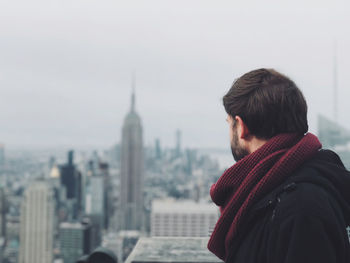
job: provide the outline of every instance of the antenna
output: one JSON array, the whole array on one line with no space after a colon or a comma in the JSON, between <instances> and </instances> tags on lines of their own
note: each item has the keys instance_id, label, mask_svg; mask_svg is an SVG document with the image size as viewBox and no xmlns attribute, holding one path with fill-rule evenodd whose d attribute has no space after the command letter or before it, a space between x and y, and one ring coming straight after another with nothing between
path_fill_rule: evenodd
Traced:
<instances>
[{"instance_id":1,"label":"antenna","mask_svg":"<svg viewBox=\"0 0 350 263\"><path fill-rule=\"evenodd\" d=\"M338 84L337 74L338 76L337 67L337 44L336 40L334 40L333 49L334 47L333 53L334 51L333 58L333 92L334 92L333 96L334 102L333 100L334 106L333 104L334 109L332 110L334 110L333 115L334 113L334 120L337 124L338 106Z\"/></svg>"},{"instance_id":2,"label":"antenna","mask_svg":"<svg viewBox=\"0 0 350 263\"><path fill-rule=\"evenodd\" d=\"M135 90L136 82L135 71L133 71L132 74L131 84L132 86L131 104L131 111L134 112L135 110Z\"/></svg>"}]
</instances>

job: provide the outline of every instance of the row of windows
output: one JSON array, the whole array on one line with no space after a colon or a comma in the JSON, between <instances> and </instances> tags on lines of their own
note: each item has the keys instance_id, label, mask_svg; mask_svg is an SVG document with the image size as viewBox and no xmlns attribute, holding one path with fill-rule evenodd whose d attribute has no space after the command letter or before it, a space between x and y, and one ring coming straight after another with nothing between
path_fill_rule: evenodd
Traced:
<instances>
[{"instance_id":1,"label":"row of windows","mask_svg":"<svg viewBox=\"0 0 350 263\"><path fill-rule=\"evenodd\" d=\"M184 231L178 232L172 231L174 232L168 231L156 231L151 234L153 236L171 236L188 237L205 237L209 236L209 231Z\"/></svg>"},{"instance_id":2,"label":"row of windows","mask_svg":"<svg viewBox=\"0 0 350 263\"><path fill-rule=\"evenodd\" d=\"M151 224L152 228L171 228L175 229L180 228L208 228L210 226L216 225L214 224L180 224L175 224L163 223L165 222L159 224L153 223L152 226Z\"/></svg>"},{"instance_id":3,"label":"row of windows","mask_svg":"<svg viewBox=\"0 0 350 263\"><path fill-rule=\"evenodd\" d=\"M158 226L166 225L167 226L180 226L185 225L192 226L199 225L203 226L207 225L211 225L215 224L215 222L211 222L205 221L201 222L195 221L178 221L174 222L168 221L152 221L151 225Z\"/></svg>"},{"instance_id":4,"label":"row of windows","mask_svg":"<svg viewBox=\"0 0 350 263\"><path fill-rule=\"evenodd\" d=\"M215 214L207 215L209 214L204 214L186 213L177 214L171 213L168 214L164 213L153 213L152 216L152 218L161 218L159 217L166 218L180 218L178 217L186 218L190 217L191 218L204 218L217 219L218 217L219 216Z\"/></svg>"}]
</instances>

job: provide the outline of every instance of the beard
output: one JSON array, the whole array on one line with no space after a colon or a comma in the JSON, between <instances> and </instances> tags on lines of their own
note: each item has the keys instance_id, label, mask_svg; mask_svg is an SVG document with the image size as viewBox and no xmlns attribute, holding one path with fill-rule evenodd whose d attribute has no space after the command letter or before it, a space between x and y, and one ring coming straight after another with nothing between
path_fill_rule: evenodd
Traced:
<instances>
[{"instance_id":1,"label":"beard","mask_svg":"<svg viewBox=\"0 0 350 263\"><path fill-rule=\"evenodd\" d=\"M249 152L244 148L239 145L238 139L238 135L237 130L236 130L233 135L233 138L231 142L231 150L234 160L237 162L249 154Z\"/></svg>"}]
</instances>

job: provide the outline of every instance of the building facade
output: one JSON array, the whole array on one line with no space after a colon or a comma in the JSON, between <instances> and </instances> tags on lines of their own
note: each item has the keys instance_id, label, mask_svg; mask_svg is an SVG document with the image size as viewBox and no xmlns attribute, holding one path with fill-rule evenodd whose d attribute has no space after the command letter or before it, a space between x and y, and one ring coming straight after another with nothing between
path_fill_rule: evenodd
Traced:
<instances>
[{"instance_id":1,"label":"building facade","mask_svg":"<svg viewBox=\"0 0 350 263\"><path fill-rule=\"evenodd\" d=\"M66 188L66 197L71 205L71 210L73 219L77 219L81 213L82 207L82 176L74 164L74 152L69 150L68 155L68 160L67 164L60 166L60 177L61 185Z\"/></svg>"},{"instance_id":2,"label":"building facade","mask_svg":"<svg viewBox=\"0 0 350 263\"><path fill-rule=\"evenodd\" d=\"M94 247L92 245L92 227L90 223L86 223L76 222L73 223L69 222L64 222L60 224L59 234L61 255L64 263L75 263L81 256L86 255L90 253Z\"/></svg>"},{"instance_id":3,"label":"building facade","mask_svg":"<svg viewBox=\"0 0 350 263\"><path fill-rule=\"evenodd\" d=\"M2 171L5 167L5 146L2 144L0 144L0 172L2 172Z\"/></svg>"},{"instance_id":4,"label":"building facade","mask_svg":"<svg viewBox=\"0 0 350 263\"><path fill-rule=\"evenodd\" d=\"M144 165L143 144L143 140L141 120L135 109L135 96L133 92L132 96L130 112L126 115L122 129L121 154L121 165L120 202L119 206L120 212L118 219L120 222L120 230L141 230L143 223L143 175Z\"/></svg>"},{"instance_id":5,"label":"building facade","mask_svg":"<svg viewBox=\"0 0 350 263\"><path fill-rule=\"evenodd\" d=\"M219 214L217 207L211 203L198 203L191 200L178 201L165 199L166 200L155 200L152 202L151 219L151 237L208 237L212 231L217 221Z\"/></svg>"},{"instance_id":6,"label":"building facade","mask_svg":"<svg viewBox=\"0 0 350 263\"><path fill-rule=\"evenodd\" d=\"M45 263L52 262L53 252L53 238L54 234L53 230L54 222L54 199L52 190L46 182L42 181L38 181L28 187L24 195L21 207L20 236L20 240L19 263Z\"/></svg>"},{"instance_id":7,"label":"building facade","mask_svg":"<svg viewBox=\"0 0 350 263\"><path fill-rule=\"evenodd\" d=\"M0 186L0 238L3 237L5 238L6 236L6 221L7 203L4 188L1 188Z\"/></svg>"}]
</instances>

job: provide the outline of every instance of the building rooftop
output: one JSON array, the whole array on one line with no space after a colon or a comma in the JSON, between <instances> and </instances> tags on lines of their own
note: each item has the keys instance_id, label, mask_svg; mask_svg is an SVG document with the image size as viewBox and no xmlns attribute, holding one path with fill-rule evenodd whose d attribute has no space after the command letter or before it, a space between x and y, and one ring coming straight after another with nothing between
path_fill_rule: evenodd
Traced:
<instances>
[{"instance_id":1,"label":"building rooftop","mask_svg":"<svg viewBox=\"0 0 350 263\"><path fill-rule=\"evenodd\" d=\"M158 200L154 200L152 203L152 211L156 213L189 213L193 214L194 213L208 213L212 214L214 213L218 213L218 209L216 205L214 203L200 202L195 202L191 200L182 200L164 199L160 199Z\"/></svg>"},{"instance_id":2,"label":"building rooftop","mask_svg":"<svg viewBox=\"0 0 350 263\"><path fill-rule=\"evenodd\" d=\"M79 222L63 222L61 223L60 224L60 228L63 229L67 228L70 229L84 229L88 226Z\"/></svg>"},{"instance_id":3,"label":"building rooftop","mask_svg":"<svg viewBox=\"0 0 350 263\"><path fill-rule=\"evenodd\" d=\"M128 263L147 263L151 262L182 263L216 263L223 262L210 252L207 247L208 238L180 238L176 237L172 238L168 237L165 238L161 237L148 238L144 237L139 239L134 249L125 262Z\"/></svg>"},{"instance_id":4,"label":"building rooftop","mask_svg":"<svg viewBox=\"0 0 350 263\"><path fill-rule=\"evenodd\" d=\"M134 230L121 230L123 231L119 231L118 236L120 237L133 238L137 238L141 235L140 231Z\"/></svg>"}]
</instances>

